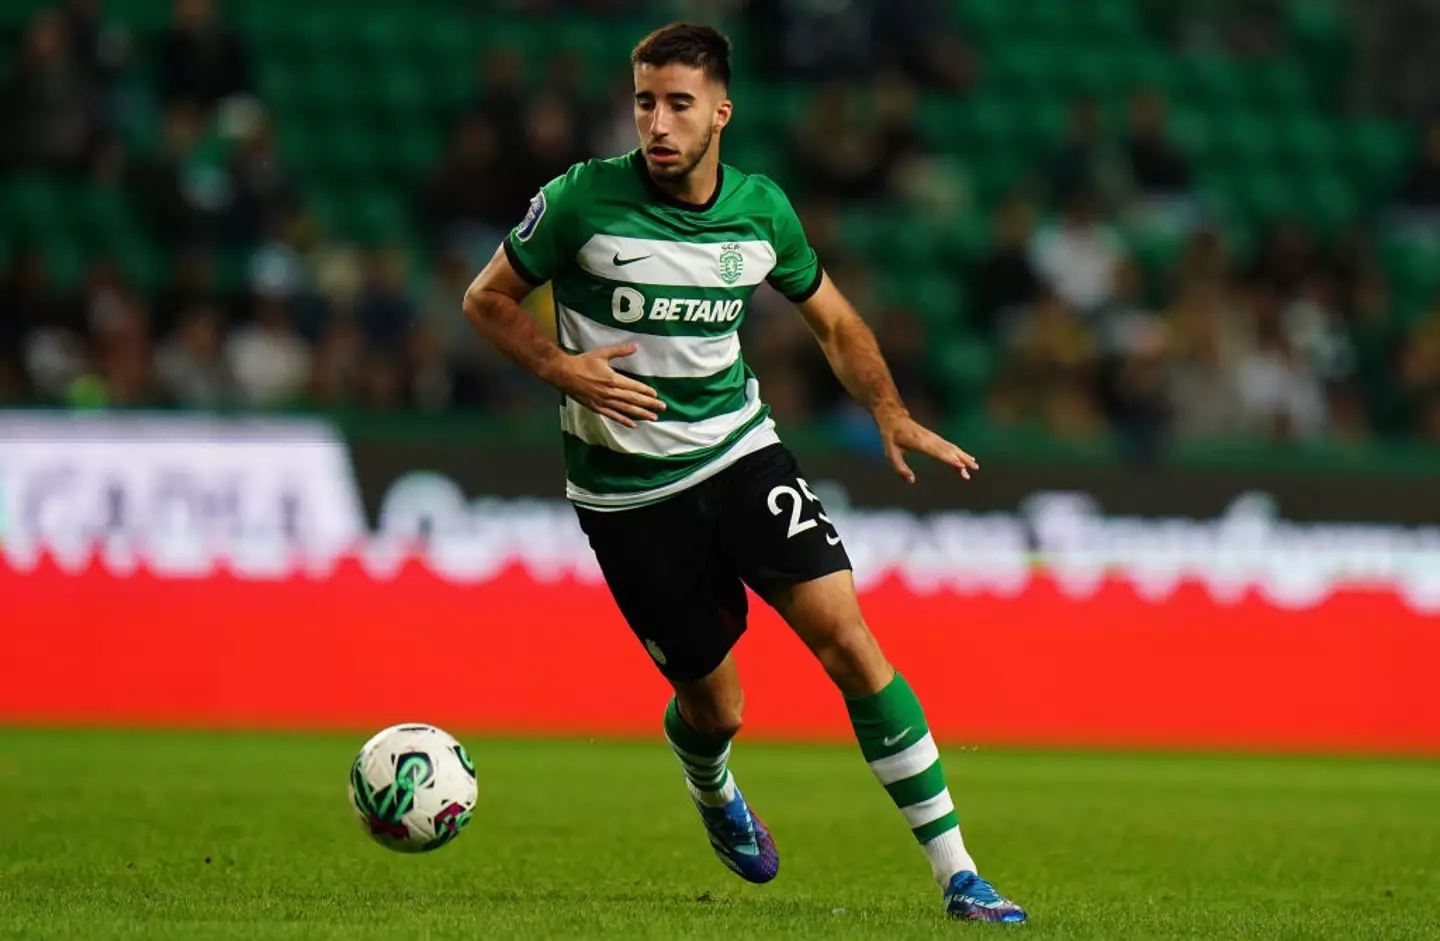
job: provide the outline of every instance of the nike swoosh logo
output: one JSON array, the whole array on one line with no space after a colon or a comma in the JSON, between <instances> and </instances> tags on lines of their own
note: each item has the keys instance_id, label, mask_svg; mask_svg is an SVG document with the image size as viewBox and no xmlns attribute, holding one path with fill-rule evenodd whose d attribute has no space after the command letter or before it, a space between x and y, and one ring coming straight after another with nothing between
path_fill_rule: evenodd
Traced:
<instances>
[{"instance_id":1,"label":"nike swoosh logo","mask_svg":"<svg viewBox=\"0 0 1440 941\"><path fill-rule=\"evenodd\" d=\"M832 546L836 545L840 543L841 539L838 535L827 535L826 538L827 543Z\"/></svg>"},{"instance_id":2,"label":"nike swoosh logo","mask_svg":"<svg viewBox=\"0 0 1440 941\"><path fill-rule=\"evenodd\" d=\"M640 256L633 258L625 259L621 259L617 251L612 258L612 264L617 267L625 266L651 257L651 255Z\"/></svg>"},{"instance_id":3,"label":"nike swoosh logo","mask_svg":"<svg viewBox=\"0 0 1440 941\"><path fill-rule=\"evenodd\" d=\"M894 736L884 738L882 741L883 747L891 747L899 742L910 732L912 727L908 727Z\"/></svg>"}]
</instances>

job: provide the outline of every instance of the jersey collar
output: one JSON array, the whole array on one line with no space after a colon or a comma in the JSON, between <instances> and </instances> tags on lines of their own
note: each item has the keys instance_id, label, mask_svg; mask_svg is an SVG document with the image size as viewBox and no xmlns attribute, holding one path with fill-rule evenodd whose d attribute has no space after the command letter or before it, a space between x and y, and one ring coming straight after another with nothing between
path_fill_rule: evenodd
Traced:
<instances>
[{"instance_id":1,"label":"jersey collar","mask_svg":"<svg viewBox=\"0 0 1440 941\"><path fill-rule=\"evenodd\" d=\"M637 148L631 154L631 162L653 196L665 204L678 209L695 212L706 212L716 203L724 187L724 167L723 163L717 165L717 176L715 188L707 201L702 204L691 203L678 199L662 188L649 173L641 150Z\"/></svg>"}]
</instances>

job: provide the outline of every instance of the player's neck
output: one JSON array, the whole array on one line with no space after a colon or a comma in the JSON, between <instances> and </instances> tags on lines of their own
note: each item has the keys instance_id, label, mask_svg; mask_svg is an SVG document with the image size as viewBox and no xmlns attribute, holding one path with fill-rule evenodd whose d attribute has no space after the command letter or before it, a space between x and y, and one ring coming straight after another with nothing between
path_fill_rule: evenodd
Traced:
<instances>
[{"instance_id":1,"label":"player's neck","mask_svg":"<svg viewBox=\"0 0 1440 941\"><path fill-rule=\"evenodd\" d=\"M706 206L710 204L720 183L719 162L712 149L701 160L690 173L680 180L667 181L651 178L659 188L676 200L695 206Z\"/></svg>"}]
</instances>

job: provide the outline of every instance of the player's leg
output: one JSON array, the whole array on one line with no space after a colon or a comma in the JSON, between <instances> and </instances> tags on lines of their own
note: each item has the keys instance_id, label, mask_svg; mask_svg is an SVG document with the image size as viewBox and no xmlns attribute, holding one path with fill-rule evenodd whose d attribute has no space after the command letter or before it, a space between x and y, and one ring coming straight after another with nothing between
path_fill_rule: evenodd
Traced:
<instances>
[{"instance_id":1,"label":"player's leg","mask_svg":"<svg viewBox=\"0 0 1440 941\"><path fill-rule=\"evenodd\" d=\"M682 768L690 794L702 818L715 853L725 865L750 882L766 883L778 873L779 855L767 827L744 798L729 767L731 744L742 723L743 693L733 656L727 652L721 664L707 675L690 681L671 681L675 692L667 707L664 720L665 734ZM736 586L744 593L737 579Z\"/></svg>"},{"instance_id":2,"label":"player's leg","mask_svg":"<svg viewBox=\"0 0 1440 941\"><path fill-rule=\"evenodd\" d=\"M1024 909L1004 898L982 877L964 842L939 755L919 699L901 674L891 667L863 619L850 572L844 570L800 583L771 586L765 596L817 658L841 691L864 759L899 809L928 859L935 879L945 893L946 908L953 916L975 920L1020 921L1025 919Z\"/></svg>"},{"instance_id":3,"label":"player's leg","mask_svg":"<svg viewBox=\"0 0 1440 941\"><path fill-rule=\"evenodd\" d=\"M612 595L628 624L675 692L666 706L663 722L664 733L683 770L687 788L700 815L716 855L730 868L751 882L767 882L778 872L778 855L767 829L750 811L729 770L730 743L740 726L744 697L730 649L744 632L748 605L743 584L716 553L713 519L707 521L702 493L686 493L651 506L614 513L577 511Z\"/></svg>"},{"instance_id":4,"label":"player's leg","mask_svg":"<svg viewBox=\"0 0 1440 941\"><path fill-rule=\"evenodd\" d=\"M920 703L904 677L891 667L862 617L852 577L850 561L833 526L787 449L777 447L756 453L727 496L731 512L726 514L728 551L745 580L781 614L811 650L842 693L863 756L904 817L929 860L935 878L945 891L947 908L959 917L1022 921L1024 911L1004 900L975 873L976 867L965 846L938 753Z\"/></svg>"},{"instance_id":5,"label":"player's leg","mask_svg":"<svg viewBox=\"0 0 1440 941\"><path fill-rule=\"evenodd\" d=\"M731 742L740 730L743 714L743 692L733 657L727 654L721 664L707 675L691 680L671 681L674 693L667 706L664 718L664 732L681 765L692 793L697 800L710 806L721 806L733 799L735 788L728 766Z\"/></svg>"}]
</instances>

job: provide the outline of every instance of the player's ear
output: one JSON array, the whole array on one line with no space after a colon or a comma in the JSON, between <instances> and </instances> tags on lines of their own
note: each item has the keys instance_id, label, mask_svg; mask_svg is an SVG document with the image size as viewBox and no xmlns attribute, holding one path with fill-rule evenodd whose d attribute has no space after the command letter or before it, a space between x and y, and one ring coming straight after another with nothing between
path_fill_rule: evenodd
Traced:
<instances>
[{"instance_id":1,"label":"player's ear","mask_svg":"<svg viewBox=\"0 0 1440 941\"><path fill-rule=\"evenodd\" d=\"M714 130L718 131L723 129L728 123L733 111L733 103L728 97L724 97L717 106L715 116L715 122Z\"/></svg>"}]
</instances>

